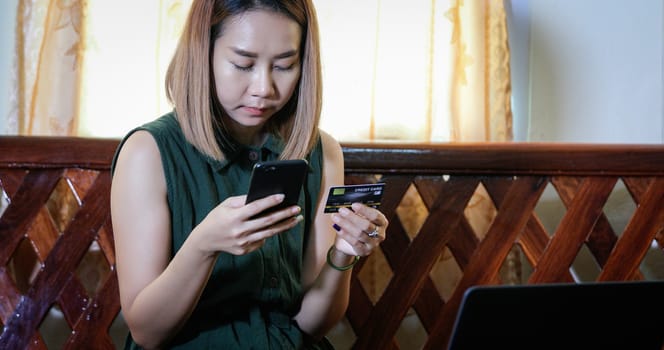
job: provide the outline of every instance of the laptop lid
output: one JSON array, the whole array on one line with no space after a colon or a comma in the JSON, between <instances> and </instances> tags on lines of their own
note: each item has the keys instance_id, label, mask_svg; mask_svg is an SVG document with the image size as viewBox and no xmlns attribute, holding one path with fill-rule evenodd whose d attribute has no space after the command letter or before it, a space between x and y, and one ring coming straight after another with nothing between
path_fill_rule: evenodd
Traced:
<instances>
[{"instance_id":1,"label":"laptop lid","mask_svg":"<svg viewBox=\"0 0 664 350\"><path fill-rule=\"evenodd\" d=\"M606 282L551 284L538 284L515 286L474 286L466 289L454 326L448 350L483 349L607 349L662 350L664 342L664 281L635 281L631 282Z\"/></svg>"}]
</instances>

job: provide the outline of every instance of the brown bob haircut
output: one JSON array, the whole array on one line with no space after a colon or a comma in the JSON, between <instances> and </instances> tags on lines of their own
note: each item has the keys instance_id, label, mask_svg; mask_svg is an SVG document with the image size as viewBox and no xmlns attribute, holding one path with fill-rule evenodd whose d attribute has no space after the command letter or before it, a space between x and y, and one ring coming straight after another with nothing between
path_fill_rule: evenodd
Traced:
<instances>
[{"instance_id":1,"label":"brown bob haircut","mask_svg":"<svg viewBox=\"0 0 664 350\"><path fill-rule=\"evenodd\" d=\"M221 117L222 108L217 98L211 63L212 52L215 39L221 34L222 25L231 17L248 11L260 9L277 12L291 18L300 25L302 34L301 47L301 69L300 80L290 100L278 113L271 117L266 125L267 130L277 133L286 143L281 159L303 158L311 151L318 139L318 125L320 118L322 99L321 71L318 24L314 7L311 0L193 0L181 37L166 74L166 95L173 106L186 139L200 151L215 159L220 160L225 158L224 151L234 150L234 143L228 134ZM221 136L219 142L215 136Z\"/></svg>"}]
</instances>

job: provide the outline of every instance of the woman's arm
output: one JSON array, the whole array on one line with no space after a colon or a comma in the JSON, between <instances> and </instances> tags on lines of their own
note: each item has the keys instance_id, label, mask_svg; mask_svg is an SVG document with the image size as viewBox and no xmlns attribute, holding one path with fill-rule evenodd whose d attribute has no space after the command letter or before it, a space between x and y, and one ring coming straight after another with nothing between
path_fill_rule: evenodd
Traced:
<instances>
[{"instance_id":1,"label":"woman's arm","mask_svg":"<svg viewBox=\"0 0 664 350\"><path fill-rule=\"evenodd\" d=\"M330 257L332 263L338 266L345 266L353 262L356 255L367 256L384 240L385 229L388 223L384 215L375 209L356 204L352 205L354 212L344 208L335 214L327 214L323 211L329 186L344 185L344 163L341 145L328 134L321 132L324 160L321 190L316 210L312 235L305 252L303 276L303 285L306 291L300 311L295 318L302 330L315 338L321 338L342 318L348 305L352 268L341 272L326 263L328 251L332 245L336 246ZM374 227L379 227L380 235L375 238L368 237L367 233L372 231ZM332 227L336 224L339 230Z\"/></svg>"},{"instance_id":2,"label":"woman's arm","mask_svg":"<svg viewBox=\"0 0 664 350\"><path fill-rule=\"evenodd\" d=\"M159 151L153 137L147 131L137 131L128 138L119 154L111 188L111 209L114 232L121 303L124 317L136 342L147 348L159 347L181 326L190 314L198 300L215 261L216 255L203 254L194 239L188 239L173 260L169 263L171 248L170 218L166 195L166 185Z\"/></svg>"}]
</instances>

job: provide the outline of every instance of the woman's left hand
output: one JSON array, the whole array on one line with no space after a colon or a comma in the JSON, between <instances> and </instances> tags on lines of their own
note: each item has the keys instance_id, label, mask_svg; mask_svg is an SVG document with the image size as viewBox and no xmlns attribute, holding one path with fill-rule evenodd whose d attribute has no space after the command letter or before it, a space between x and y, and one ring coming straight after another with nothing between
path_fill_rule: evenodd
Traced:
<instances>
[{"instance_id":1,"label":"woman's left hand","mask_svg":"<svg viewBox=\"0 0 664 350\"><path fill-rule=\"evenodd\" d=\"M335 249L351 256L369 256L375 248L379 246L381 242L385 240L388 221L383 213L378 210L359 203L352 203L352 210L345 208L341 208L338 213L333 214L332 219L334 223L334 228L337 232L337 238L335 244Z\"/></svg>"}]
</instances>

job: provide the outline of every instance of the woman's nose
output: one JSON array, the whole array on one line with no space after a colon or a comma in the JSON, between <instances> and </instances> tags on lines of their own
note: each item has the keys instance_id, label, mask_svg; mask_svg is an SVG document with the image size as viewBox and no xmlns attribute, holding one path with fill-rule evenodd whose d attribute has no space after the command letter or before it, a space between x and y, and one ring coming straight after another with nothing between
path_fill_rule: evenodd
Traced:
<instances>
[{"instance_id":1,"label":"woman's nose","mask_svg":"<svg viewBox=\"0 0 664 350\"><path fill-rule=\"evenodd\" d=\"M250 89L250 93L252 96L265 97L269 97L273 95L275 91L274 85L274 81L270 70L266 69L255 72L257 73L252 78Z\"/></svg>"}]
</instances>

